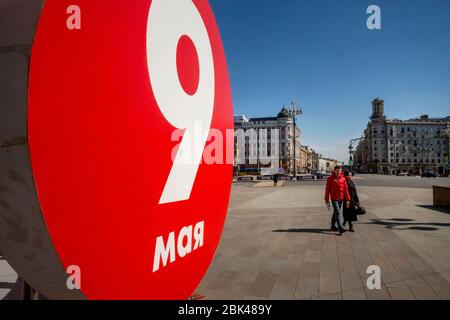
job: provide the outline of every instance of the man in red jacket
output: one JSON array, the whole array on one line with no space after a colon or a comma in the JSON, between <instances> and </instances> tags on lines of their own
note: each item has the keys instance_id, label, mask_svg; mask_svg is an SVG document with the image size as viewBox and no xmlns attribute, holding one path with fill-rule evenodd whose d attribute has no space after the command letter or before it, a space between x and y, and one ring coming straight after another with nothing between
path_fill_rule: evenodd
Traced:
<instances>
[{"instance_id":1,"label":"man in red jacket","mask_svg":"<svg viewBox=\"0 0 450 320\"><path fill-rule=\"evenodd\" d=\"M330 200L333 207L333 215L331 221L331 231L337 231L341 234L345 231L342 226L342 216L343 202L345 201L347 206L351 205L350 204L350 196L348 192L348 188L346 180L342 174L340 166L336 166L333 173L327 180L325 192L325 203L330 211Z\"/></svg>"}]
</instances>

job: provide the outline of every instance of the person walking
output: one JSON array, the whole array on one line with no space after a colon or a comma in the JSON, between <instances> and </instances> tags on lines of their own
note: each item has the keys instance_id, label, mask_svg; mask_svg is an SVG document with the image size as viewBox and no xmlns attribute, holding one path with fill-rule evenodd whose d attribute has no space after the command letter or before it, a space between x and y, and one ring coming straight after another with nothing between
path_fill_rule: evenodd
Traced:
<instances>
[{"instance_id":1,"label":"person walking","mask_svg":"<svg viewBox=\"0 0 450 320\"><path fill-rule=\"evenodd\" d=\"M331 231L339 231L339 234L343 234L345 231L341 222L343 213L342 211L344 204L348 207L350 204L350 196L348 192L348 186L346 180L342 174L340 166L335 166L333 173L327 180L325 191L325 203L329 211L330 209L330 199L331 201L331 205L333 208L333 213L331 221Z\"/></svg>"},{"instance_id":2,"label":"person walking","mask_svg":"<svg viewBox=\"0 0 450 320\"><path fill-rule=\"evenodd\" d=\"M347 183L348 191L350 198L350 207L344 207L343 211L344 223L343 225L345 226L347 221L349 224L349 231L354 233L353 222L357 221L357 214L356 210L360 205L360 204L357 192L356 187L352 179L352 173L348 171L344 171L344 177Z\"/></svg>"},{"instance_id":3,"label":"person walking","mask_svg":"<svg viewBox=\"0 0 450 320\"><path fill-rule=\"evenodd\" d=\"M279 177L277 173L273 175L274 187L277 187L277 185Z\"/></svg>"}]
</instances>

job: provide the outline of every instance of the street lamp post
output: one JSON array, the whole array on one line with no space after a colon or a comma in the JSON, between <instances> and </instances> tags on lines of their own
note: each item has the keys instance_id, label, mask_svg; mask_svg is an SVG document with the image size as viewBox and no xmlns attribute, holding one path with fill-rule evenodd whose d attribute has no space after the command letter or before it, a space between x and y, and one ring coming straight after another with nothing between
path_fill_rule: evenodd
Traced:
<instances>
[{"instance_id":1,"label":"street lamp post","mask_svg":"<svg viewBox=\"0 0 450 320\"><path fill-rule=\"evenodd\" d=\"M449 176L448 173L449 169L449 165L450 147L450 125L448 122L447 124L447 128L444 129L442 133L442 137L447 138L447 141L446 148L442 150L448 155L444 157L444 164L443 173L445 176Z\"/></svg>"},{"instance_id":2,"label":"street lamp post","mask_svg":"<svg viewBox=\"0 0 450 320\"><path fill-rule=\"evenodd\" d=\"M351 163L349 163L350 167L350 170L353 174L353 165L354 159L353 144L364 139L364 137L360 137L362 138L358 138L350 140L349 149L349 151Z\"/></svg>"},{"instance_id":3,"label":"street lamp post","mask_svg":"<svg viewBox=\"0 0 450 320\"><path fill-rule=\"evenodd\" d=\"M239 172L239 149L237 144L235 145L234 154L234 167L236 167L236 186L238 186Z\"/></svg>"},{"instance_id":4,"label":"street lamp post","mask_svg":"<svg viewBox=\"0 0 450 320\"><path fill-rule=\"evenodd\" d=\"M302 108L298 108L296 103L294 100L291 104L291 108L289 109L288 110L289 116L293 119L294 133L293 141L294 145L293 149L294 153L294 179L297 179L297 175L298 171L296 159L296 117L299 115L303 114L303 112Z\"/></svg>"},{"instance_id":5,"label":"street lamp post","mask_svg":"<svg viewBox=\"0 0 450 320\"><path fill-rule=\"evenodd\" d=\"M419 170L419 174L422 174L425 168L429 165L428 161L430 154L433 154L434 150L433 137L429 134L428 133L425 135L423 135L420 141L417 146L415 146L414 152L418 153L420 157Z\"/></svg>"}]
</instances>

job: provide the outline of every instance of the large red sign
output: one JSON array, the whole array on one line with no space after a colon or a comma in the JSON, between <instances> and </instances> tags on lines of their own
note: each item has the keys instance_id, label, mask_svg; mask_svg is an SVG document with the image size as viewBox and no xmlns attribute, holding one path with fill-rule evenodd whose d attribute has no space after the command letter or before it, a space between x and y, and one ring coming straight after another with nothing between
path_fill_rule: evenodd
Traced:
<instances>
[{"instance_id":1,"label":"large red sign","mask_svg":"<svg viewBox=\"0 0 450 320\"><path fill-rule=\"evenodd\" d=\"M31 161L40 205L52 242L64 267L75 265L81 269L81 291L88 299L185 299L193 292L207 270L218 244L223 227L229 198L232 171L231 164L200 164L204 148L210 143L204 133L192 144L196 125L205 129L219 129L225 137L225 129L233 129L231 93L224 51L213 14L207 0L143 0L137 1L81 0L75 1L47 0L42 11L32 51L29 81L29 102L28 121ZM71 29L66 26L66 9L74 3L79 7L81 16L80 28ZM190 151L193 161L188 164L180 162L182 151ZM179 141L173 141L173 133L181 132Z\"/></svg>"}]
</instances>

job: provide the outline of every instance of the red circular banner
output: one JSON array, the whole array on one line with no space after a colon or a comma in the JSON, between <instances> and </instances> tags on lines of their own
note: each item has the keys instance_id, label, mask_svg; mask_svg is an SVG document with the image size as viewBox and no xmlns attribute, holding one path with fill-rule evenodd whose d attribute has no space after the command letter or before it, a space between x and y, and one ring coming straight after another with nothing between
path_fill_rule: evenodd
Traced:
<instances>
[{"instance_id":1,"label":"red circular banner","mask_svg":"<svg viewBox=\"0 0 450 320\"><path fill-rule=\"evenodd\" d=\"M231 186L232 164L194 164L189 166L177 165L171 158L179 142L170 138L175 130L192 131L196 121L206 129L214 128L226 135L225 130L233 128L231 93L224 51L212 11L207 0L78 1L80 29L69 29L66 22L69 16L65 11L74 1L47 0L42 11L32 52L29 82L29 106L28 119L31 160L39 201L52 242L64 267L75 265L81 269L81 290L88 299L185 299L193 292L207 270L218 244L224 224ZM203 147L210 142L200 139L199 145ZM225 138L221 146L225 151Z\"/></svg>"}]
</instances>

